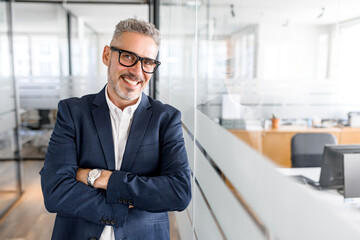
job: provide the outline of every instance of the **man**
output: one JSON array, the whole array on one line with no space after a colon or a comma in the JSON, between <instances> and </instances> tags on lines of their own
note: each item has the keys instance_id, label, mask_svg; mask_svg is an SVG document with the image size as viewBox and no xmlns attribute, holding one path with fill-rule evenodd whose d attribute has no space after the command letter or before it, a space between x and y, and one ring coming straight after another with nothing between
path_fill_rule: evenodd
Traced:
<instances>
[{"instance_id":1,"label":"man","mask_svg":"<svg viewBox=\"0 0 360 240\"><path fill-rule=\"evenodd\" d=\"M191 198L190 175L182 133L179 110L154 100L142 93L160 62L156 61L160 38L158 30L150 23L133 19L128 19L117 24L110 46L105 46L102 59L104 64L108 67L108 84L97 94L88 95L81 98L71 98L59 102L57 121L49 144L44 166L40 173L45 205L48 211L57 213L52 239L70 240L95 239L105 240L134 239L169 239L169 227L167 211L180 211L186 208Z\"/></svg>"}]
</instances>

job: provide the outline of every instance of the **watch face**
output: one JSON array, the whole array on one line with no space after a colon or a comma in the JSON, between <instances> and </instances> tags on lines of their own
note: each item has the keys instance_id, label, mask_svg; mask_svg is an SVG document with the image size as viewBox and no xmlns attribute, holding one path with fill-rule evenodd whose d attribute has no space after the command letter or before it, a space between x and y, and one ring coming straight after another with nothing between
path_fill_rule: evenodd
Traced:
<instances>
[{"instance_id":1,"label":"watch face","mask_svg":"<svg viewBox=\"0 0 360 240\"><path fill-rule=\"evenodd\" d=\"M89 177L94 178L98 175L99 171L98 169L94 169L89 172Z\"/></svg>"}]
</instances>

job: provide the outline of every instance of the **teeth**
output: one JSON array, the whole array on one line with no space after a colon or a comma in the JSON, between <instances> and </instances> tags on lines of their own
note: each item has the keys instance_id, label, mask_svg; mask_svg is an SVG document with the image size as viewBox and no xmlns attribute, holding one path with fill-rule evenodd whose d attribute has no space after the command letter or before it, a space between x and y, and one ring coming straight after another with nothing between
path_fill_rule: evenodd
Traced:
<instances>
[{"instance_id":1,"label":"teeth","mask_svg":"<svg viewBox=\"0 0 360 240\"><path fill-rule=\"evenodd\" d=\"M124 78L125 81L134 86L135 86L139 83L136 81L134 81Z\"/></svg>"}]
</instances>

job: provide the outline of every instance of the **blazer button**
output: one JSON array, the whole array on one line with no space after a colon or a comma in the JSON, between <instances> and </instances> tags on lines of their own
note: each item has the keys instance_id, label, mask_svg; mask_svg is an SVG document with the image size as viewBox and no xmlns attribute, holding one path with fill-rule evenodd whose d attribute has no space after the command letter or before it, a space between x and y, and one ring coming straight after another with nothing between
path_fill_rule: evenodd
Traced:
<instances>
[{"instance_id":1,"label":"blazer button","mask_svg":"<svg viewBox=\"0 0 360 240\"><path fill-rule=\"evenodd\" d=\"M106 220L102 218L100 221L101 224L105 224L106 222Z\"/></svg>"},{"instance_id":2,"label":"blazer button","mask_svg":"<svg viewBox=\"0 0 360 240\"><path fill-rule=\"evenodd\" d=\"M129 201L128 199L128 204L130 204L130 205L134 203L134 201L130 199Z\"/></svg>"},{"instance_id":3,"label":"blazer button","mask_svg":"<svg viewBox=\"0 0 360 240\"><path fill-rule=\"evenodd\" d=\"M89 240L97 240L97 238L96 237L93 237L89 238Z\"/></svg>"},{"instance_id":4,"label":"blazer button","mask_svg":"<svg viewBox=\"0 0 360 240\"><path fill-rule=\"evenodd\" d=\"M116 220L111 220L111 225L115 225L116 224Z\"/></svg>"},{"instance_id":5,"label":"blazer button","mask_svg":"<svg viewBox=\"0 0 360 240\"><path fill-rule=\"evenodd\" d=\"M128 202L127 198L126 200L125 198L123 201L124 204L127 204Z\"/></svg>"},{"instance_id":6,"label":"blazer button","mask_svg":"<svg viewBox=\"0 0 360 240\"><path fill-rule=\"evenodd\" d=\"M122 203L123 201L123 199L119 198L118 201L118 203Z\"/></svg>"},{"instance_id":7,"label":"blazer button","mask_svg":"<svg viewBox=\"0 0 360 240\"><path fill-rule=\"evenodd\" d=\"M111 224L111 221L110 220L106 220L106 224L109 224L107 225Z\"/></svg>"}]
</instances>

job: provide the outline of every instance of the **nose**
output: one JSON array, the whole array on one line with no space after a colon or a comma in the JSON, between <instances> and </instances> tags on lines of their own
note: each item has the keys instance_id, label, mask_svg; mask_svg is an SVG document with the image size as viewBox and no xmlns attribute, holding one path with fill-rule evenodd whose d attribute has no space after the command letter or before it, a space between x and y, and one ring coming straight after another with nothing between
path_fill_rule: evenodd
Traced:
<instances>
[{"instance_id":1,"label":"nose","mask_svg":"<svg viewBox=\"0 0 360 240\"><path fill-rule=\"evenodd\" d=\"M141 61L139 61L133 66L129 68L130 72L136 75L142 74L142 72Z\"/></svg>"}]
</instances>

